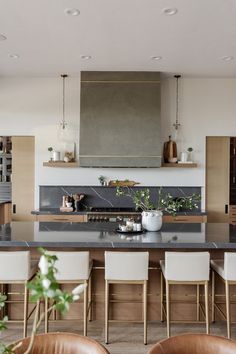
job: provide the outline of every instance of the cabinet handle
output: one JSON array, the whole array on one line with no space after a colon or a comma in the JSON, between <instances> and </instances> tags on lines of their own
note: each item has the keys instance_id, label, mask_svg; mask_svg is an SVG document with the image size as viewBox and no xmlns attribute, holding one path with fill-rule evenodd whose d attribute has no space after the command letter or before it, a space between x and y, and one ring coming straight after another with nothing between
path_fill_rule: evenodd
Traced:
<instances>
[{"instance_id":1,"label":"cabinet handle","mask_svg":"<svg viewBox=\"0 0 236 354\"><path fill-rule=\"evenodd\" d=\"M16 214L16 204L13 204L13 214Z\"/></svg>"},{"instance_id":2,"label":"cabinet handle","mask_svg":"<svg viewBox=\"0 0 236 354\"><path fill-rule=\"evenodd\" d=\"M226 203L225 208L225 214L228 214L228 205Z\"/></svg>"},{"instance_id":3,"label":"cabinet handle","mask_svg":"<svg viewBox=\"0 0 236 354\"><path fill-rule=\"evenodd\" d=\"M233 184L235 184L236 178L234 175L233 180Z\"/></svg>"}]
</instances>

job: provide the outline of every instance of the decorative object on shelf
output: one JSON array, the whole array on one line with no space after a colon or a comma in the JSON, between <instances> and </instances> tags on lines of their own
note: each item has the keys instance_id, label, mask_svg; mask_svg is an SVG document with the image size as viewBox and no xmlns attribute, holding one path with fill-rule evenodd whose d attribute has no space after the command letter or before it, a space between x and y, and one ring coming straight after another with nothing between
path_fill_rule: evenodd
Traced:
<instances>
[{"instance_id":1,"label":"decorative object on shelf","mask_svg":"<svg viewBox=\"0 0 236 354\"><path fill-rule=\"evenodd\" d=\"M55 161L53 162L60 161L60 152L58 151L53 151L53 161Z\"/></svg>"},{"instance_id":2,"label":"decorative object on shelf","mask_svg":"<svg viewBox=\"0 0 236 354\"><path fill-rule=\"evenodd\" d=\"M168 141L164 143L164 148L163 152L164 162L167 163L177 163L177 146L176 142L174 142L171 138L171 136L169 136L169 140Z\"/></svg>"},{"instance_id":3,"label":"decorative object on shelf","mask_svg":"<svg viewBox=\"0 0 236 354\"><path fill-rule=\"evenodd\" d=\"M132 187L141 183L135 181L131 181L127 179L125 180L110 180L108 184L109 187L119 187L117 186L124 187Z\"/></svg>"},{"instance_id":4,"label":"decorative object on shelf","mask_svg":"<svg viewBox=\"0 0 236 354\"><path fill-rule=\"evenodd\" d=\"M49 161L52 161L53 160L52 156L53 148L52 147L48 147L48 150L50 154L50 158Z\"/></svg>"},{"instance_id":5,"label":"decorative object on shelf","mask_svg":"<svg viewBox=\"0 0 236 354\"><path fill-rule=\"evenodd\" d=\"M48 308L47 313L51 313L53 310L57 310L62 313L67 312L71 303L78 300L80 298L80 294L84 292L85 287L84 283L78 286L69 293L61 290L55 276L57 272L55 265L57 259L56 255L48 254L46 250L40 248L41 257L39 263L39 270L35 278L27 284L30 292L31 301L36 303L34 319L28 347L24 353L25 354L32 353L32 349L35 337L42 321L45 319L45 312L40 314L40 303L45 301L46 298L51 302L51 306ZM7 345L0 342L0 352L3 353L13 354L21 345L21 341L16 342L18 343ZM0 329L1 331L6 329L6 323L8 319L6 316L0 322ZM0 294L0 308L3 308L7 299L5 295Z\"/></svg>"},{"instance_id":6,"label":"decorative object on shelf","mask_svg":"<svg viewBox=\"0 0 236 354\"><path fill-rule=\"evenodd\" d=\"M174 129L174 140L176 141L178 138L179 128L180 130L181 124L179 122L179 80L181 77L181 75L174 75L174 77L176 80L176 116L175 121L173 125Z\"/></svg>"},{"instance_id":7,"label":"decorative object on shelf","mask_svg":"<svg viewBox=\"0 0 236 354\"><path fill-rule=\"evenodd\" d=\"M193 162L193 148L192 147L188 147L187 151L188 153L188 160L187 158L188 162Z\"/></svg>"},{"instance_id":8,"label":"decorative object on shelf","mask_svg":"<svg viewBox=\"0 0 236 354\"><path fill-rule=\"evenodd\" d=\"M101 186L105 186L106 184L106 177L102 175L101 174L98 178L99 182L100 182Z\"/></svg>"},{"instance_id":9,"label":"decorative object on shelf","mask_svg":"<svg viewBox=\"0 0 236 354\"><path fill-rule=\"evenodd\" d=\"M85 195L83 194L74 194L73 196L74 200L75 210L77 212L81 211L83 208L83 206L81 202L84 199Z\"/></svg>"},{"instance_id":10,"label":"decorative object on shelf","mask_svg":"<svg viewBox=\"0 0 236 354\"><path fill-rule=\"evenodd\" d=\"M64 162L75 162L75 143L65 143L64 146Z\"/></svg>"},{"instance_id":11,"label":"decorative object on shelf","mask_svg":"<svg viewBox=\"0 0 236 354\"><path fill-rule=\"evenodd\" d=\"M180 161L182 163L186 163L188 158L188 153L186 152L181 152L181 156Z\"/></svg>"},{"instance_id":12,"label":"decorative object on shelf","mask_svg":"<svg viewBox=\"0 0 236 354\"><path fill-rule=\"evenodd\" d=\"M142 211L142 225L146 230L151 231L157 231L161 229L162 223L162 216L164 211L171 215L175 216L178 211L182 208L190 210L197 209L198 207L197 202L201 201L201 196L197 194L193 194L189 196L185 197L181 197L175 198L168 193L164 193L162 186L158 190L158 195L157 202L153 203L150 199L150 191L148 188L136 190L128 187L122 187L124 188L118 186L116 192L116 196L125 196L131 198L135 206L136 210Z\"/></svg>"}]
</instances>

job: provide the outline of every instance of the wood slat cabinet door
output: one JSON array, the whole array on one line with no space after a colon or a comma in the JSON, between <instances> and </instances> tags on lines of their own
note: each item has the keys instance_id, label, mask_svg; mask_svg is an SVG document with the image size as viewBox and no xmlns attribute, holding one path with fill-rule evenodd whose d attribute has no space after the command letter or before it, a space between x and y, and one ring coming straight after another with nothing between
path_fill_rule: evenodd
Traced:
<instances>
[{"instance_id":1,"label":"wood slat cabinet door","mask_svg":"<svg viewBox=\"0 0 236 354\"><path fill-rule=\"evenodd\" d=\"M181 215L174 216L168 215L164 215L163 218L163 222L168 223L203 223L207 222L207 216L205 215L185 215L181 216Z\"/></svg>"},{"instance_id":2,"label":"wood slat cabinet door","mask_svg":"<svg viewBox=\"0 0 236 354\"><path fill-rule=\"evenodd\" d=\"M87 220L87 216L85 215L56 215L53 214L49 215L36 215L36 221L42 221L48 222L46 221L53 222L86 222Z\"/></svg>"},{"instance_id":3,"label":"wood slat cabinet door","mask_svg":"<svg viewBox=\"0 0 236 354\"><path fill-rule=\"evenodd\" d=\"M34 208L34 199L35 177L35 141L34 137L30 136L13 136L12 139L12 221L26 221L35 220L31 212Z\"/></svg>"},{"instance_id":4,"label":"wood slat cabinet door","mask_svg":"<svg viewBox=\"0 0 236 354\"><path fill-rule=\"evenodd\" d=\"M228 223L229 221L228 207L229 203L229 191L230 189L229 184L230 180L229 176L230 170L230 137L207 137L206 140L206 209L208 218L208 222Z\"/></svg>"}]
</instances>

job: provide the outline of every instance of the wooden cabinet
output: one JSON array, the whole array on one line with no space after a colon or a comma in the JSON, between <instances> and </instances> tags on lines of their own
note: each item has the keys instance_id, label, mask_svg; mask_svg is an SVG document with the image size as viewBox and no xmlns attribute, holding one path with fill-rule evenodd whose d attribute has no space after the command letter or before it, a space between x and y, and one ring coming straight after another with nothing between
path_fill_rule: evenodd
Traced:
<instances>
[{"instance_id":1,"label":"wooden cabinet","mask_svg":"<svg viewBox=\"0 0 236 354\"><path fill-rule=\"evenodd\" d=\"M34 197L35 175L34 169L35 163L34 164L35 156L35 141L34 137L28 136L13 136L12 139L12 221L24 221L33 220L33 215L31 215L31 212L34 208Z\"/></svg>"},{"instance_id":2,"label":"wooden cabinet","mask_svg":"<svg viewBox=\"0 0 236 354\"><path fill-rule=\"evenodd\" d=\"M60 215L62 214L57 215L53 214L49 215L45 215L39 214L41 215L35 215L36 219L34 220L38 221L47 222L47 221L52 222L87 222L87 215Z\"/></svg>"},{"instance_id":3,"label":"wooden cabinet","mask_svg":"<svg viewBox=\"0 0 236 354\"><path fill-rule=\"evenodd\" d=\"M206 146L206 208L208 215L208 222L224 222L236 224L236 137L207 137Z\"/></svg>"},{"instance_id":4,"label":"wooden cabinet","mask_svg":"<svg viewBox=\"0 0 236 354\"><path fill-rule=\"evenodd\" d=\"M229 221L228 207L229 203L230 179L229 175L230 173L230 137L207 137L206 142L206 209L208 218L208 222L213 222L228 223Z\"/></svg>"},{"instance_id":5,"label":"wooden cabinet","mask_svg":"<svg viewBox=\"0 0 236 354\"><path fill-rule=\"evenodd\" d=\"M2 203L4 204L0 204L0 224L4 224L12 222L11 221L11 203Z\"/></svg>"},{"instance_id":6,"label":"wooden cabinet","mask_svg":"<svg viewBox=\"0 0 236 354\"><path fill-rule=\"evenodd\" d=\"M180 215L174 216L168 215L164 215L163 218L163 222L168 223L203 223L207 222L207 216L205 215Z\"/></svg>"}]
</instances>

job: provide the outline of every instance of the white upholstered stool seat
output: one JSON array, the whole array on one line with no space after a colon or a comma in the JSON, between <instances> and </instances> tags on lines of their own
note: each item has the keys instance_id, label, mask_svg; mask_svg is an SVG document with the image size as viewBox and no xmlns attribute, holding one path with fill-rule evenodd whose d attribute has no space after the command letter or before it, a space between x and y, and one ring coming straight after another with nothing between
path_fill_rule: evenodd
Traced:
<instances>
[{"instance_id":1,"label":"white upholstered stool seat","mask_svg":"<svg viewBox=\"0 0 236 354\"><path fill-rule=\"evenodd\" d=\"M84 336L88 335L87 334L87 325L88 315L91 316L91 305L92 301L91 296L91 275L93 263L90 259L90 255L88 251L77 251L73 252L55 251L46 252L56 256L57 258L55 265L57 272L55 276L59 284L75 284L75 286L79 284L83 284L86 286L83 294L84 314ZM49 332L48 331L49 318L46 315L45 322L45 333ZM48 307L48 303L46 300L46 308ZM54 315L54 321L56 321L55 314Z\"/></svg>"},{"instance_id":2,"label":"white upholstered stool seat","mask_svg":"<svg viewBox=\"0 0 236 354\"><path fill-rule=\"evenodd\" d=\"M24 304L23 327L23 337L27 337L27 331L28 309L28 295L29 295L27 287L27 282L36 274L38 267L38 262L31 260L29 251L5 251L0 253L0 284L2 284L3 293L8 294L7 287L3 284L7 285L16 284L24 284ZM12 295L14 293L11 291Z\"/></svg>"},{"instance_id":3,"label":"white upholstered stool seat","mask_svg":"<svg viewBox=\"0 0 236 354\"><path fill-rule=\"evenodd\" d=\"M236 253L230 252L224 252L224 260L211 260L212 276L212 321L215 322L215 308L222 314L222 310L215 301L215 272L219 275L225 286L226 304L226 311L227 331L227 335L229 339L231 336L231 331L230 298L230 285L236 285Z\"/></svg>"},{"instance_id":4,"label":"white upholstered stool seat","mask_svg":"<svg viewBox=\"0 0 236 354\"><path fill-rule=\"evenodd\" d=\"M209 280L210 260L210 256L208 252L165 252L165 260L160 260L161 276L161 320L163 320L164 307L164 303L163 280L165 279L166 287L166 309L167 331L167 336L170 337L170 285L177 284L193 285L197 285L197 320L199 320L199 286L204 284L205 292L205 308L206 328L206 332L209 333L209 326L208 303L208 284Z\"/></svg>"},{"instance_id":5,"label":"white upholstered stool seat","mask_svg":"<svg viewBox=\"0 0 236 354\"><path fill-rule=\"evenodd\" d=\"M108 344L109 316L109 284L123 284L121 283L129 284L141 284L143 287L143 311L144 333L144 344L147 344L147 286L148 276L149 252L110 252L106 251L105 254L105 343Z\"/></svg>"}]
</instances>

